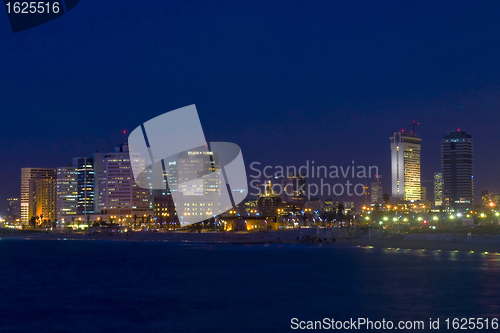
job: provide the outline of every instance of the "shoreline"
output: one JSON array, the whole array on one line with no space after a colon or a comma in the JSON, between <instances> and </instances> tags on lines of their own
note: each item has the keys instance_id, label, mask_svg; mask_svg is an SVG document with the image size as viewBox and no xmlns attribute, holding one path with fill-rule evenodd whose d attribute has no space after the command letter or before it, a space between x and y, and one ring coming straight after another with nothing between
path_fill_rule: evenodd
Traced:
<instances>
[{"instance_id":1,"label":"shoreline","mask_svg":"<svg viewBox=\"0 0 500 333\"><path fill-rule=\"evenodd\" d=\"M198 243L248 245L279 244L291 244L331 246L370 247L386 249L407 249L486 252L500 252L500 242L469 242L438 240L389 239L345 238L338 238L334 241L330 240L316 241L300 241L303 237L299 238L302 234L295 230L287 231L248 233L229 233L223 232L219 233L169 232L156 233L148 232L136 232L129 235L91 235L79 233L37 233L15 234L0 234L0 240L104 240L141 242L148 241L182 243Z\"/></svg>"}]
</instances>

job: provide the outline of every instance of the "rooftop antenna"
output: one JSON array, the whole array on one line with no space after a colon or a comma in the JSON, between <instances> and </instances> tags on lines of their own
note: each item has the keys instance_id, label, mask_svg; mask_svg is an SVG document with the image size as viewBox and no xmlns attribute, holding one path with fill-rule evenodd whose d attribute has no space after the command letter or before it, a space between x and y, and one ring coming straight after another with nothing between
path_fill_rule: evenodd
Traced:
<instances>
[{"instance_id":1,"label":"rooftop antenna","mask_svg":"<svg viewBox=\"0 0 500 333\"><path fill-rule=\"evenodd\" d=\"M415 129L416 131L416 126L419 125L420 125L420 123L416 123L416 121L413 121L412 128L412 132L411 132L412 134L416 132Z\"/></svg>"},{"instance_id":2,"label":"rooftop antenna","mask_svg":"<svg viewBox=\"0 0 500 333\"><path fill-rule=\"evenodd\" d=\"M420 125L420 123L418 123L415 121L413 121L411 127L412 129L411 134L417 133L416 132L416 126ZM411 126L404 126L404 128L409 127ZM403 132L404 132L404 129L400 130Z\"/></svg>"}]
</instances>

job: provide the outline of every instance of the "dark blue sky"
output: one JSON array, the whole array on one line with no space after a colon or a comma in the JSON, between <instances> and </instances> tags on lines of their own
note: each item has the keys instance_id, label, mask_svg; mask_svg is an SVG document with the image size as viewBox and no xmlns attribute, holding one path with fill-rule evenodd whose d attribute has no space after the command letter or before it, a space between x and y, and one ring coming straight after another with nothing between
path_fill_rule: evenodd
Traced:
<instances>
[{"instance_id":1,"label":"dark blue sky","mask_svg":"<svg viewBox=\"0 0 500 333\"><path fill-rule=\"evenodd\" d=\"M440 170L440 141L448 130L463 129L474 136L476 195L483 189L500 190L498 125L500 116L500 1L430 1L247 1L174 1L84 0L69 13L47 24L14 35L10 30L5 11L0 10L0 89L2 182L0 186L0 203L10 196L20 195L20 167L54 167L70 164L73 156L86 155L93 151L108 151L123 140L122 130L130 130L149 119L170 110L196 103L208 141L232 141L242 148L246 162L259 161L273 165L303 164L308 159L324 165L347 165L354 159L357 164L378 165L383 176L384 191L389 193L389 134L416 120L421 123L423 180L431 179L433 172Z\"/></svg>"}]
</instances>

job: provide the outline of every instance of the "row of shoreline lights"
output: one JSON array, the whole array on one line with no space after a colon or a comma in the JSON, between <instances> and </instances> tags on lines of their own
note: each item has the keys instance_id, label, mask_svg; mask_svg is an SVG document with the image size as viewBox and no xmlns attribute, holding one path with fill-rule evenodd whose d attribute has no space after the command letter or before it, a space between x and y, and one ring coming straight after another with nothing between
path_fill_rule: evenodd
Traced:
<instances>
[{"instance_id":1,"label":"row of shoreline lights","mask_svg":"<svg viewBox=\"0 0 500 333\"><path fill-rule=\"evenodd\" d=\"M394 211L399 209L397 205L391 206L389 204L384 207L390 210L392 206ZM365 204L362 208L362 210L374 211L374 207L367 207ZM425 209L427 205L423 205L419 207L418 205L413 205L412 208L417 209L415 208L420 208ZM495 207L497 205L493 202L489 202L488 206L491 208ZM405 210L409 208L403 207L402 210ZM409 204L403 204L402 205L406 206ZM411 204L410 205L411 207ZM472 211L471 212L472 214Z\"/></svg>"},{"instance_id":2,"label":"row of shoreline lights","mask_svg":"<svg viewBox=\"0 0 500 333\"><path fill-rule=\"evenodd\" d=\"M456 216L452 214L449 217L449 219L454 219L455 217L459 218L463 216L462 215L461 213L457 213ZM403 216L393 217L393 221L398 221ZM440 219L439 218L438 216L433 216L432 219L436 221ZM486 214L482 213L481 212L480 217L483 218L487 217ZM418 221L422 221L424 219L420 216L416 218ZM500 213L499 212L495 212L495 216L498 217L500 217ZM389 219L386 215L382 218L386 221ZM409 218L405 217L404 216L403 221L407 222ZM371 219L370 218L368 215L364 218L367 220ZM470 218L470 214L467 214L466 217L469 218ZM442 219L446 219L446 216L443 216ZM370 212L367 213L370 214Z\"/></svg>"}]
</instances>

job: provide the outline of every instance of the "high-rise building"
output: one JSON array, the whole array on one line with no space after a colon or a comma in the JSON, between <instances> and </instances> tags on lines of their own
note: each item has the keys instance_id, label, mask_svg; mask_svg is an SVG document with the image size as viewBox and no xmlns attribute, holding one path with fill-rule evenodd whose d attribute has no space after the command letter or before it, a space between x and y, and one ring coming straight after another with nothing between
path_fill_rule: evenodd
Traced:
<instances>
[{"instance_id":1,"label":"high-rise building","mask_svg":"<svg viewBox=\"0 0 500 333\"><path fill-rule=\"evenodd\" d=\"M177 214L183 224L195 221L200 221L211 218L221 210L226 210L234 207L229 203L228 207L220 207L221 202L220 179L220 163L218 154L204 149L196 149L182 153L178 156L175 169L173 163L169 161L169 182L174 190L171 192L176 205Z\"/></svg>"},{"instance_id":2,"label":"high-rise building","mask_svg":"<svg viewBox=\"0 0 500 333\"><path fill-rule=\"evenodd\" d=\"M372 182L371 185L371 203L374 204L382 204L383 202L383 194L382 185L379 177L376 177L376 182Z\"/></svg>"},{"instance_id":3,"label":"high-rise building","mask_svg":"<svg viewBox=\"0 0 500 333\"><path fill-rule=\"evenodd\" d=\"M145 160L139 153L133 152L129 152L128 145L125 144L116 148L114 152L104 154L103 159L103 171L99 173L99 194L98 198L99 204L99 210L101 214L128 215L140 215L152 212L153 204L151 198L151 188L142 188L137 185L132 172L132 166L136 167L141 170L145 169ZM147 184L148 180L140 180L141 184ZM144 177L148 177L148 169L143 174Z\"/></svg>"},{"instance_id":4,"label":"high-rise building","mask_svg":"<svg viewBox=\"0 0 500 333\"><path fill-rule=\"evenodd\" d=\"M280 195L276 194L273 190L270 180L264 187L264 193L259 194L257 203L259 214L264 217L277 216L278 213L277 210L281 200Z\"/></svg>"},{"instance_id":5,"label":"high-rise building","mask_svg":"<svg viewBox=\"0 0 500 333\"><path fill-rule=\"evenodd\" d=\"M307 177L299 172L289 172L288 177L283 179L282 186L281 201L286 203L290 203L298 207L303 207L306 202L307 195L306 192L306 183Z\"/></svg>"},{"instance_id":6,"label":"high-rise building","mask_svg":"<svg viewBox=\"0 0 500 333\"><path fill-rule=\"evenodd\" d=\"M220 194L219 183L219 168L218 155L208 151L189 151L179 156L177 163L177 175L178 191L182 192L185 195L206 195L212 193Z\"/></svg>"},{"instance_id":7,"label":"high-rise building","mask_svg":"<svg viewBox=\"0 0 500 333\"><path fill-rule=\"evenodd\" d=\"M166 166L168 181L168 187L171 193L172 192L177 192L178 188L178 173L177 160L172 160L174 161L165 161L165 164L166 162L168 166Z\"/></svg>"},{"instance_id":8,"label":"high-rise building","mask_svg":"<svg viewBox=\"0 0 500 333\"><path fill-rule=\"evenodd\" d=\"M421 138L418 138L416 134L402 131L394 133L390 138L391 142L391 158L392 180L392 198L405 201L417 201L421 200L421 168L420 164Z\"/></svg>"},{"instance_id":9,"label":"high-rise building","mask_svg":"<svg viewBox=\"0 0 500 333\"><path fill-rule=\"evenodd\" d=\"M160 224L162 228L168 228L172 227L171 223L172 224L178 225L178 219L175 208L174 202L171 194L161 194L163 195L158 195L154 197L154 216L156 220Z\"/></svg>"},{"instance_id":10,"label":"high-rise building","mask_svg":"<svg viewBox=\"0 0 500 333\"><path fill-rule=\"evenodd\" d=\"M460 130L456 131L450 131L444 138L442 142L442 164L443 186L443 200L446 207L455 210L465 210L469 208L473 205L473 148L473 140L471 136L465 132Z\"/></svg>"},{"instance_id":11,"label":"high-rise building","mask_svg":"<svg viewBox=\"0 0 500 333\"><path fill-rule=\"evenodd\" d=\"M21 224L27 224L31 218L42 215L41 219L48 220L52 220L56 218L56 170L51 168L21 168Z\"/></svg>"},{"instance_id":12,"label":"high-rise building","mask_svg":"<svg viewBox=\"0 0 500 333\"><path fill-rule=\"evenodd\" d=\"M99 211L98 199L99 189L99 184L98 177L99 173L103 171L102 167L103 159L103 153L95 153L88 157L75 157L73 160L73 166L77 169L78 195L77 206L79 215L84 215L98 213Z\"/></svg>"},{"instance_id":13,"label":"high-rise building","mask_svg":"<svg viewBox=\"0 0 500 333\"><path fill-rule=\"evenodd\" d=\"M8 198L7 201L8 204L7 209L7 218L9 222L15 222L15 220L20 218L21 212L20 199L18 198Z\"/></svg>"},{"instance_id":14,"label":"high-rise building","mask_svg":"<svg viewBox=\"0 0 500 333\"><path fill-rule=\"evenodd\" d=\"M74 167L59 167L57 170L57 220L60 221L63 219L67 220L73 216L77 215L79 213L78 208L79 196L78 179L79 175L78 168Z\"/></svg>"},{"instance_id":15,"label":"high-rise building","mask_svg":"<svg viewBox=\"0 0 500 333\"><path fill-rule=\"evenodd\" d=\"M443 203L443 180L442 173L438 172L434 174L434 204L437 206L441 206Z\"/></svg>"},{"instance_id":16,"label":"high-rise building","mask_svg":"<svg viewBox=\"0 0 500 333\"><path fill-rule=\"evenodd\" d=\"M56 178L52 179L29 179L30 190L33 194L33 202L35 210L33 216L37 216L39 222L49 221L50 222L56 220L57 217L56 212L56 201L57 197L56 182Z\"/></svg>"}]
</instances>

